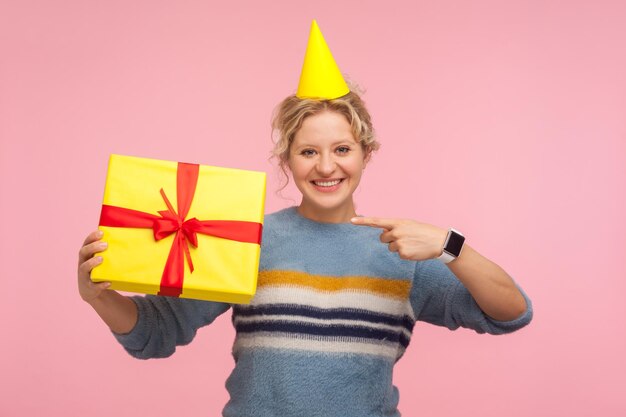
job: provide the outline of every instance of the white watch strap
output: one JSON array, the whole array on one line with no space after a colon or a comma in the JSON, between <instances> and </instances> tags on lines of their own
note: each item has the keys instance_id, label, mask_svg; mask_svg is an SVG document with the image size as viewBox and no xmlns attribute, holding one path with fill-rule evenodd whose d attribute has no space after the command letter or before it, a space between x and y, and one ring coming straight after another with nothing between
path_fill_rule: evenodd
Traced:
<instances>
[{"instance_id":1,"label":"white watch strap","mask_svg":"<svg viewBox=\"0 0 626 417\"><path fill-rule=\"evenodd\" d=\"M441 255L436 259L438 259L447 264L457 258L445 251L443 251Z\"/></svg>"}]
</instances>

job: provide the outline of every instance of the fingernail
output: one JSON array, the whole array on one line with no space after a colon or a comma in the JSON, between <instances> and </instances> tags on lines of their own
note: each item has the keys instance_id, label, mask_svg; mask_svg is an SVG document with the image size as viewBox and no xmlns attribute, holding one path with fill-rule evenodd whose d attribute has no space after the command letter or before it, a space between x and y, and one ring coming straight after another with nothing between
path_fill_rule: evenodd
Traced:
<instances>
[{"instance_id":1,"label":"fingernail","mask_svg":"<svg viewBox=\"0 0 626 417\"><path fill-rule=\"evenodd\" d=\"M97 237L99 238L103 236L103 231L99 230L96 234Z\"/></svg>"},{"instance_id":2,"label":"fingernail","mask_svg":"<svg viewBox=\"0 0 626 417\"><path fill-rule=\"evenodd\" d=\"M102 248L104 248L108 247L108 243L106 242L102 242L98 245Z\"/></svg>"},{"instance_id":3,"label":"fingernail","mask_svg":"<svg viewBox=\"0 0 626 417\"><path fill-rule=\"evenodd\" d=\"M351 222L356 222L358 219L358 217L353 217L352 219L351 217Z\"/></svg>"},{"instance_id":4,"label":"fingernail","mask_svg":"<svg viewBox=\"0 0 626 417\"><path fill-rule=\"evenodd\" d=\"M100 263L104 260L103 259L101 256L97 256L96 259L97 262Z\"/></svg>"}]
</instances>

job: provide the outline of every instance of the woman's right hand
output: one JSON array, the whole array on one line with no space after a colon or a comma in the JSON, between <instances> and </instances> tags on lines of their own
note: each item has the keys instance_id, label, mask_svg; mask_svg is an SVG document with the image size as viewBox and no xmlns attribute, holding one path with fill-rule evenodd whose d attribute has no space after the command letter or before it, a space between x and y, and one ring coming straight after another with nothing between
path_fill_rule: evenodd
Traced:
<instances>
[{"instance_id":1,"label":"woman's right hand","mask_svg":"<svg viewBox=\"0 0 626 417\"><path fill-rule=\"evenodd\" d=\"M78 288L81 298L88 303L90 303L99 298L102 294L111 285L110 282L101 282L95 283L91 281L90 274L91 270L102 262L102 257L98 256L93 256L97 253L104 251L107 247L107 243L100 240L104 234L99 230L89 234L83 243L83 245L79 251L78 268Z\"/></svg>"}]
</instances>

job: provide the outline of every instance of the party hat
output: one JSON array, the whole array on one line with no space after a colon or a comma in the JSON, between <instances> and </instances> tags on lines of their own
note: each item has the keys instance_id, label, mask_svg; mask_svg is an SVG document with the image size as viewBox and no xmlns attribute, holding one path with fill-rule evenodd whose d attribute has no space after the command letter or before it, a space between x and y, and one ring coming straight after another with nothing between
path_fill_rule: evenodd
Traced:
<instances>
[{"instance_id":1,"label":"party hat","mask_svg":"<svg viewBox=\"0 0 626 417\"><path fill-rule=\"evenodd\" d=\"M296 95L298 98L331 99L337 98L346 95L350 91L333 57L315 20L313 20L311 27L308 43L299 83L298 89Z\"/></svg>"}]
</instances>

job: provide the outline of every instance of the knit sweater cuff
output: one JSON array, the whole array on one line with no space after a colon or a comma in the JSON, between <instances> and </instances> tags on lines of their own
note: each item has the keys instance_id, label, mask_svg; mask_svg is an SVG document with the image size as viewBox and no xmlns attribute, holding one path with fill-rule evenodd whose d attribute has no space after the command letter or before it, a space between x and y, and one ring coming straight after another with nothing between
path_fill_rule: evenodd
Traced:
<instances>
[{"instance_id":1,"label":"knit sweater cuff","mask_svg":"<svg viewBox=\"0 0 626 417\"><path fill-rule=\"evenodd\" d=\"M486 315L487 318L493 325L507 333L517 330L529 324L532 319L533 314L533 310L531 300L527 295L520 287L516 285L518 289L524 298L526 303L526 309L524 313L517 318L509 321L502 321L496 320Z\"/></svg>"},{"instance_id":2,"label":"knit sweater cuff","mask_svg":"<svg viewBox=\"0 0 626 417\"><path fill-rule=\"evenodd\" d=\"M520 329L530 323L533 313L531 301L521 288L516 285L526 301L527 307L525 312L515 319L508 321L502 321L494 319L483 312L469 292L459 280L455 286L454 294L449 302L457 306L465 306L458 310L460 315L460 322L448 320L448 323L454 323L447 325L450 329L456 329L460 325L473 329L479 333L487 333L497 335L510 333Z\"/></svg>"},{"instance_id":3,"label":"knit sweater cuff","mask_svg":"<svg viewBox=\"0 0 626 417\"><path fill-rule=\"evenodd\" d=\"M123 334L112 332L114 336L123 347L127 350L134 351L143 350L148 340L149 326L146 311L146 305L145 307L146 300L142 297L134 296L129 298L137 305L137 322L130 332Z\"/></svg>"}]
</instances>

